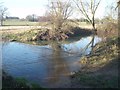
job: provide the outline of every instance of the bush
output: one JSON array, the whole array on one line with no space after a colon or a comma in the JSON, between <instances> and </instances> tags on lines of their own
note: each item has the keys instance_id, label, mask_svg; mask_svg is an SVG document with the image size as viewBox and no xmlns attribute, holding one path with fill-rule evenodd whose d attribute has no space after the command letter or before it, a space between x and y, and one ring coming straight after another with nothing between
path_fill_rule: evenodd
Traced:
<instances>
[{"instance_id":1,"label":"bush","mask_svg":"<svg viewBox=\"0 0 120 90\"><path fill-rule=\"evenodd\" d=\"M107 22L103 24L97 26L97 31L98 35L104 38L109 38L115 36L119 35L118 34L118 24L113 22Z\"/></svg>"},{"instance_id":2,"label":"bush","mask_svg":"<svg viewBox=\"0 0 120 90\"><path fill-rule=\"evenodd\" d=\"M55 30L51 29L47 29L39 32L37 36L37 40L63 40L68 38L68 34L72 34L71 27L67 26L69 27L66 27L58 29L55 28Z\"/></svg>"}]
</instances>

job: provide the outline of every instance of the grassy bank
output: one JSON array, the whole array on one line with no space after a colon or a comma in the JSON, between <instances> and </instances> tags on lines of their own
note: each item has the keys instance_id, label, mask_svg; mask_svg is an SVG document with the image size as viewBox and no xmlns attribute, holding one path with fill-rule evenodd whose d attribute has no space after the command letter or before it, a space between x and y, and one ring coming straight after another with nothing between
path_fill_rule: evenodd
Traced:
<instances>
[{"instance_id":1,"label":"grassy bank","mask_svg":"<svg viewBox=\"0 0 120 90\"><path fill-rule=\"evenodd\" d=\"M82 87L86 88L84 87L101 88L118 88L118 61L119 63L118 53L120 52L118 48L118 40L120 40L120 37L115 37L115 36L111 38L110 37L108 41L98 43L94 48L93 51L93 53L89 55L82 57L79 63L83 66L82 67L80 71L76 72L77 73L72 76L73 77L75 78L72 78L73 83L73 87Z\"/></svg>"},{"instance_id":2,"label":"grassy bank","mask_svg":"<svg viewBox=\"0 0 120 90\"><path fill-rule=\"evenodd\" d=\"M22 88L20 89L25 88L28 90L34 90L35 88L43 90L45 89L41 87L37 84L28 82L26 79L22 78L14 78L6 73L6 72L3 71L2 78L2 90L7 90L11 88Z\"/></svg>"},{"instance_id":3,"label":"grassy bank","mask_svg":"<svg viewBox=\"0 0 120 90\"><path fill-rule=\"evenodd\" d=\"M99 37L100 36L102 38L102 42L99 43L94 46L93 49L92 53L91 53L88 55L81 57L80 61L78 62L81 66L81 67L80 71L76 72L75 73L75 74L71 76L72 87L85 88L117 88L119 87L118 82L119 77L118 72L118 67L119 59L118 55L120 51L119 49L119 45L118 40L119 42L120 38L118 35L118 24L113 22L107 22L104 24L102 24L97 27L97 32Z\"/></svg>"},{"instance_id":4,"label":"grassy bank","mask_svg":"<svg viewBox=\"0 0 120 90\"><path fill-rule=\"evenodd\" d=\"M34 40L34 39L37 34L39 30L28 30L27 32L27 30L23 32L18 33L20 32L17 33L5 32L2 33L2 37L3 41L19 41L23 42L26 41L30 41ZM16 32L16 31L15 30L15 32Z\"/></svg>"},{"instance_id":5,"label":"grassy bank","mask_svg":"<svg viewBox=\"0 0 120 90\"><path fill-rule=\"evenodd\" d=\"M28 41L26 42L31 41L39 41L39 39L37 39L38 34L41 35L43 34L41 33L44 33L48 30L44 29L38 29L34 30L28 30L27 32L27 30L23 32L18 33L20 32L16 33L10 32L4 32L2 33L2 37L3 41L14 41L24 42ZM76 27L71 30L73 33L72 35L71 33L67 34L68 37L71 38L81 36L82 37L87 36L92 34L92 33L91 29L85 29ZM16 29L15 32L17 32Z\"/></svg>"}]
</instances>

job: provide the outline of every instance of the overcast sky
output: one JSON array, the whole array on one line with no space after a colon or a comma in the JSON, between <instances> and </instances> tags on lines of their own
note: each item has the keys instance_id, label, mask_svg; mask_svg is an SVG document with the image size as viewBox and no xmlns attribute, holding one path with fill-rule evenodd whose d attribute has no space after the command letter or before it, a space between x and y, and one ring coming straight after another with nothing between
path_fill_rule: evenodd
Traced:
<instances>
[{"instance_id":1,"label":"overcast sky","mask_svg":"<svg viewBox=\"0 0 120 90\"><path fill-rule=\"evenodd\" d=\"M8 13L9 11L8 15L11 16L16 16L21 18L25 18L26 16L31 14L35 14L39 16L40 16L44 15L46 8L46 6L48 2L48 0L1 0L0 2L4 2L4 7L5 5L8 9ZM115 0L102 0L96 13L96 17L100 18L100 17L104 16L105 9L106 5L107 5L111 4L113 1L117 1ZM79 15L74 13L74 16L72 17L79 17Z\"/></svg>"}]
</instances>

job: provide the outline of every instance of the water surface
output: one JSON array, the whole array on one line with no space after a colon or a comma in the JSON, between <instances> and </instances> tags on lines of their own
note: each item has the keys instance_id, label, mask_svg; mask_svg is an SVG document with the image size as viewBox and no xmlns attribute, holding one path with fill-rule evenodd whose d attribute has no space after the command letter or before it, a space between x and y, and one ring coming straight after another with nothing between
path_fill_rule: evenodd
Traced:
<instances>
[{"instance_id":1,"label":"water surface","mask_svg":"<svg viewBox=\"0 0 120 90\"><path fill-rule=\"evenodd\" d=\"M34 45L17 42L7 42L2 44L2 50L3 68L4 70L11 75L15 77L23 77L30 81L30 82L34 82L40 84L40 86L45 87L59 87L63 86L62 84L66 85L66 87L69 82L70 84L70 79L69 74L70 76L71 72L76 71L80 69L80 63L78 63L82 54L83 54L83 50L90 41L91 41L92 37L93 36L88 36L90 37L81 38L80 40L72 42L65 44L61 44L61 45L54 43L47 45L42 46L38 45ZM101 39L96 36L94 40L94 45L100 41ZM91 47L89 46L84 53L85 54L89 54L91 50Z\"/></svg>"}]
</instances>

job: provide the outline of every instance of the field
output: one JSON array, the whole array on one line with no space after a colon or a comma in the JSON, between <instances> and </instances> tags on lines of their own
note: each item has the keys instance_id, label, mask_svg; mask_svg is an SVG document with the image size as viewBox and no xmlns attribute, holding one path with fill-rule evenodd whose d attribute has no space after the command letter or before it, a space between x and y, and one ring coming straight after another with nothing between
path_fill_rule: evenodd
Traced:
<instances>
[{"instance_id":1,"label":"field","mask_svg":"<svg viewBox=\"0 0 120 90\"><path fill-rule=\"evenodd\" d=\"M3 26L46 26L48 27L51 26L46 23L48 22L31 22L26 20L12 19L8 19L10 20L6 20L3 22ZM77 26L88 28L86 27L91 27L91 25L90 24L86 24L86 22L68 22L70 25L74 26L78 25Z\"/></svg>"},{"instance_id":2,"label":"field","mask_svg":"<svg viewBox=\"0 0 120 90\"><path fill-rule=\"evenodd\" d=\"M4 26L35 26L40 24L37 22L32 22L25 20L19 20L15 19L11 20L12 19L8 20L5 20L3 23Z\"/></svg>"}]
</instances>

